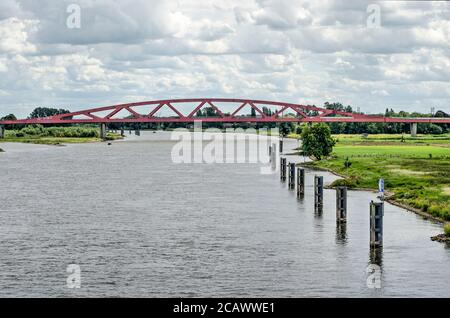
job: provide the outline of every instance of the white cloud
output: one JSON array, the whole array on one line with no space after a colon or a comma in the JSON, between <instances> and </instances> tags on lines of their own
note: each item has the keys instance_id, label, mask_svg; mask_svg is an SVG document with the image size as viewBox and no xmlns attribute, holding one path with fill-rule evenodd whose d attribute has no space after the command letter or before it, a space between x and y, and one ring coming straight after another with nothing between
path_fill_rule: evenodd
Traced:
<instances>
[{"instance_id":1,"label":"white cloud","mask_svg":"<svg viewBox=\"0 0 450 318\"><path fill-rule=\"evenodd\" d=\"M0 53L13 54L18 54L31 53L36 50L35 46L28 41L28 32L33 31L36 24L34 21L24 20L20 20L14 17L13 17L0 21Z\"/></svg>"},{"instance_id":2,"label":"white cloud","mask_svg":"<svg viewBox=\"0 0 450 318\"><path fill-rule=\"evenodd\" d=\"M36 106L54 106L75 109L146 99L178 97L220 96L279 100L321 105L326 101L339 101L371 112L382 111L387 107L409 110L428 110L430 105L449 111L450 89L450 5L446 2L381 1L381 28L370 29L366 27L368 1L240 0L168 0L67 0L63 1L3 0L0 5L0 113L14 113L23 118ZM66 28L67 6L70 2L81 5L81 29Z\"/></svg>"}]
</instances>

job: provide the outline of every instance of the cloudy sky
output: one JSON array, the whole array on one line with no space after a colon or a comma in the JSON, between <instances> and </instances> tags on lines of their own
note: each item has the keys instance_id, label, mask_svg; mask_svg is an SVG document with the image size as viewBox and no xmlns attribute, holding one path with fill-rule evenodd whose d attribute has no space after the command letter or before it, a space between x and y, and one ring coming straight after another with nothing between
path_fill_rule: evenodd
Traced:
<instances>
[{"instance_id":1,"label":"cloudy sky","mask_svg":"<svg viewBox=\"0 0 450 318\"><path fill-rule=\"evenodd\" d=\"M450 4L446 2L412 1L369 1L231 0L114 0L0 0L0 115L12 113L24 118L37 106L60 107L76 110L125 102L184 97L221 97L252 98L321 105L326 101L337 101L357 107L368 113L382 111L387 107L412 111L429 111L432 106L450 113ZM71 4L80 6L80 28L73 28L75 21ZM369 4L376 4L380 10L379 27L376 18L376 10Z\"/></svg>"}]
</instances>

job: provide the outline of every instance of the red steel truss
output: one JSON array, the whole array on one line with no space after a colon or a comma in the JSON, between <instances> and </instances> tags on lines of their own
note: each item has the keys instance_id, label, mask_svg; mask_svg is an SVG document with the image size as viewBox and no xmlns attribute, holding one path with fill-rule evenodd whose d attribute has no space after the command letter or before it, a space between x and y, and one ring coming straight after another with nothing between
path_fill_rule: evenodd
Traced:
<instances>
[{"instance_id":1,"label":"red steel truss","mask_svg":"<svg viewBox=\"0 0 450 318\"><path fill-rule=\"evenodd\" d=\"M165 122L193 122L199 120L206 122L252 122L256 123L273 122L375 122L408 123L450 123L450 118L413 118L376 116L344 112L297 104L280 102L242 99L208 98L197 98L193 99L176 99L149 101L116 105L91 109L43 118L0 121L0 125L17 124L43 124L88 123L118 123ZM196 117L197 112L205 107L209 107L215 110L215 115L211 117ZM237 115L245 106L249 106L255 110L254 116L244 115ZM173 116L160 117L156 113L164 108L168 108L173 112ZM233 105L233 111L229 112L220 109L219 103ZM191 103L196 103L196 107L188 113L182 111ZM271 109L276 109L274 113L270 115L265 114L262 110L264 106ZM127 112L126 118L114 118L114 116L123 111ZM144 106L150 106L151 112L143 112ZM102 115L95 113L107 113Z\"/></svg>"}]
</instances>

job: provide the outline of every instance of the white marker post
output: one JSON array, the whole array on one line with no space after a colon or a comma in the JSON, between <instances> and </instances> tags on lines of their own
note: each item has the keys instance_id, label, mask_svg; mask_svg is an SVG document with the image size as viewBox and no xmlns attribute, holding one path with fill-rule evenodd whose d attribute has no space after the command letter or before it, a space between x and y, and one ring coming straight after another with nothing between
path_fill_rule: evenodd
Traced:
<instances>
[{"instance_id":1,"label":"white marker post","mask_svg":"<svg viewBox=\"0 0 450 318\"><path fill-rule=\"evenodd\" d=\"M384 196L384 179L379 179L379 184L378 182L379 188L380 198L383 202Z\"/></svg>"}]
</instances>

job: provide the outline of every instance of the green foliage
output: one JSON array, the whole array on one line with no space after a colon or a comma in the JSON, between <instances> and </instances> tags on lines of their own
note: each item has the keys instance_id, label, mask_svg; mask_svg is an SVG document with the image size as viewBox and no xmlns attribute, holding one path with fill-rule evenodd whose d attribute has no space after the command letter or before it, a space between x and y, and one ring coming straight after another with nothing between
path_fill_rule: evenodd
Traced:
<instances>
[{"instance_id":1,"label":"green foliage","mask_svg":"<svg viewBox=\"0 0 450 318\"><path fill-rule=\"evenodd\" d=\"M421 210L441 219L450 221L450 196L447 189L450 183L450 155L448 146L450 139L436 144L440 146L422 144L416 145L409 143L400 143L400 135L396 142L390 141L389 145L374 143L367 145L357 136L352 136L353 143L346 137L340 137L341 141L334 149L333 156L325 160L313 162L309 165L329 169L347 177L343 180L336 181L333 185L343 185L353 188L368 188L377 189L379 179L384 178L387 192L393 193L393 199L399 202ZM353 163L346 169L345 164L347 157Z\"/></svg>"},{"instance_id":2,"label":"green foliage","mask_svg":"<svg viewBox=\"0 0 450 318\"><path fill-rule=\"evenodd\" d=\"M3 117L0 118L0 120L6 120L4 121L9 120L17 120L16 116L14 114L10 114L8 115L7 115Z\"/></svg>"},{"instance_id":3,"label":"green foliage","mask_svg":"<svg viewBox=\"0 0 450 318\"><path fill-rule=\"evenodd\" d=\"M31 119L36 118L40 118L52 116L61 114L65 114L69 113L69 111L64 109L60 109L43 107L37 107L39 108L35 108L29 117Z\"/></svg>"},{"instance_id":4,"label":"green foliage","mask_svg":"<svg viewBox=\"0 0 450 318\"><path fill-rule=\"evenodd\" d=\"M352 163L350 162L348 157L347 157L344 163L344 167L347 168L351 167Z\"/></svg>"},{"instance_id":5,"label":"green foliage","mask_svg":"<svg viewBox=\"0 0 450 318\"><path fill-rule=\"evenodd\" d=\"M220 116L217 112L215 108L211 107L204 107L204 108L197 111L196 116L199 117L220 117Z\"/></svg>"},{"instance_id":6,"label":"green foliage","mask_svg":"<svg viewBox=\"0 0 450 318\"><path fill-rule=\"evenodd\" d=\"M289 135L293 130L294 132L294 123L290 122L284 122L279 125L279 132L280 136L285 137Z\"/></svg>"},{"instance_id":7,"label":"green foliage","mask_svg":"<svg viewBox=\"0 0 450 318\"><path fill-rule=\"evenodd\" d=\"M25 137L40 138L44 137L67 138L99 138L99 131L97 128L76 126L70 127L52 127L46 128L41 125L31 125L23 128L19 130L8 131L7 137L12 138L21 138Z\"/></svg>"},{"instance_id":8,"label":"green foliage","mask_svg":"<svg viewBox=\"0 0 450 318\"><path fill-rule=\"evenodd\" d=\"M450 223L448 223L444 225L444 231L445 235L450 237Z\"/></svg>"},{"instance_id":9,"label":"green foliage","mask_svg":"<svg viewBox=\"0 0 450 318\"><path fill-rule=\"evenodd\" d=\"M410 123L353 123L349 122L347 123L328 123L331 129L332 134L359 134L364 133L377 134L386 133L391 134L410 133ZM417 127L418 134L440 134L448 132L450 128L450 124L439 124L439 125L427 123L419 123ZM430 117L433 115L429 113L417 113L415 112L411 113L404 111L396 112L392 109L387 108L383 114L373 114L375 115L379 115L387 117ZM328 103L330 102L324 102L324 108L332 110L350 112L354 112L350 105L345 107L344 105L338 102ZM434 117L448 117L449 115L442 111L437 111Z\"/></svg>"},{"instance_id":10,"label":"green foliage","mask_svg":"<svg viewBox=\"0 0 450 318\"><path fill-rule=\"evenodd\" d=\"M335 181L330 185L333 187L344 186L350 188L356 188L358 187L358 183L356 178L346 178L344 179L339 179Z\"/></svg>"},{"instance_id":11,"label":"green foliage","mask_svg":"<svg viewBox=\"0 0 450 318\"><path fill-rule=\"evenodd\" d=\"M306 126L303 130L301 134L303 145L303 153L308 156L314 156L317 160L321 160L321 159L330 155L332 151L335 144L335 140L331 136L331 130L326 124L320 123L314 125L310 127Z\"/></svg>"}]
</instances>

